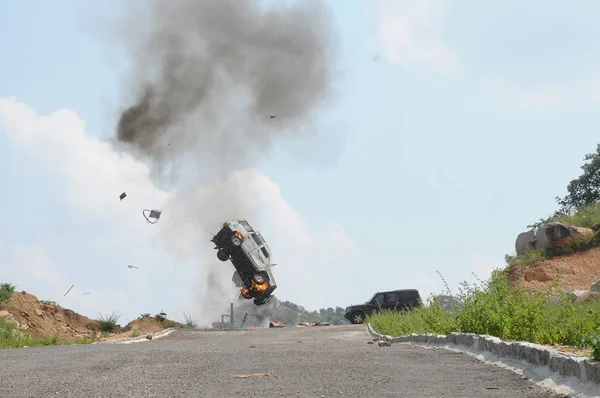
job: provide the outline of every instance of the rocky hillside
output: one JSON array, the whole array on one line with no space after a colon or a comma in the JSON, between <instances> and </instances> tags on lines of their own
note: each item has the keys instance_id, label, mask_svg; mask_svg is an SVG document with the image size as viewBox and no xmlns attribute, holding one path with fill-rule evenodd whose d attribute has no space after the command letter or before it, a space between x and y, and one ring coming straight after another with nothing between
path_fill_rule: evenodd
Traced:
<instances>
[{"instance_id":1,"label":"rocky hillside","mask_svg":"<svg viewBox=\"0 0 600 398\"><path fill-rule=\"evenodd\" d=\"M138 336L160 331L168 327L184 327L182 324L158 317L144 316L132 321L123 327L116 323L117 319L101 320L92 319L55 304L41 301L35 296L24 291L19 292L11 291L10 284L3 284L0 288L0 297L0 319L13 325L33 339L52 337L61 342L71 342L83 339L92 340L110 340Z\"/></svg>"}]
</instances>

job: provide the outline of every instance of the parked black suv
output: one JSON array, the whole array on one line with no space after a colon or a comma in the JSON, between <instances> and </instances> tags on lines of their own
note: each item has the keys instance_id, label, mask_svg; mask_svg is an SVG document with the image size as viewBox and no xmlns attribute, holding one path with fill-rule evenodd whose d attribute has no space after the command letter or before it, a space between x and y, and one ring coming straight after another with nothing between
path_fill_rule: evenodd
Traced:
<instances>
[{"instance_id":1,"label":"parked black suv","mask_svg":"<svg viewBox=\"0 0 600 398\"><path fill-rule=\"evenodd\" d=\"M389 310L402 311L421 306L421 299L418 289L402 289L400 290L388 291L375 293L371 300L363 304L346 307L345 318L354 324L360 324L364 322L365 318L369 315L377 312L382 309Z\"/></svg>"}]
</instances>

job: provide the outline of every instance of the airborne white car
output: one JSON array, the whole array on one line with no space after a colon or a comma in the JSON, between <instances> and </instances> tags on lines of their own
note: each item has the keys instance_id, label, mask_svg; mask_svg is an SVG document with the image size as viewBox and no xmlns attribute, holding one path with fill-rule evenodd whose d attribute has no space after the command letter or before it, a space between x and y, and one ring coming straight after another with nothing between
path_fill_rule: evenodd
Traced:
<instances>
[{"instance_id":1,"label":"airborne white car","mask_svg":"<svg viewBox=\"0 0 600 398\"><path fill-rule=\"evenodd\" d=\"M221 230L211 239L217 251L217 257L224 262L230 260L236 270L232 279L236 285L241 288L241 296L246 299L253 299L256 306L263 305L270 301L273 297L272 293L277 287L275 280L271 271L271 251L260 233L254 230L248 222L244 220L234 220L223 223Z\"/></svg>"}]
</instances>

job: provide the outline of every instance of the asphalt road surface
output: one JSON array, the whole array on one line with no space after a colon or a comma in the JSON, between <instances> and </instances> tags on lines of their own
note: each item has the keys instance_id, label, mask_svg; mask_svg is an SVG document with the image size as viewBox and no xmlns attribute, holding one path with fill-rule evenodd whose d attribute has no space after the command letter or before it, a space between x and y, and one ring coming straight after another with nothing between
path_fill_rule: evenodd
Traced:
<instances>
[{"instance_id":1,"label":"asphalt road surface","mask_svg":"<svg viewBox=\"0 0 600 398\"><path fill-rule=\"evenodd\" d=\"M508 370L484 364L469 356L440 349L434 350L398 345L383 347L366 343L371 340L364 326L344 326L270 329L254 329L242 331L178 331L160 339L140 343L57 346L0 350L0 397L263 397L557 397ZM234 377L249 374L256 376L244 378Z\"/></svg>"}]
</instances>

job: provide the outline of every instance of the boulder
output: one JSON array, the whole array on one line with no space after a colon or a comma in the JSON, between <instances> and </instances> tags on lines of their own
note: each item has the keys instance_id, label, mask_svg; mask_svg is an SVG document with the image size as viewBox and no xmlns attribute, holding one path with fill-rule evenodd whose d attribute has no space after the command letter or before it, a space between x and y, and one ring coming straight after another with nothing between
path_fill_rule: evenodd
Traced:
<instances>
[{"instance_id":1,"label":"boulder","mask_svg":"<svg viewBox=\"0 0 600 398\"><path fill-rule=\"evenodd\" d=\"M444 294L436 296L438 298L440 306L446 311L452 311L455 309L463 309L464 307L464 303L459 299L455 297L448 295L442 295Z\"/></svg>"},{"instance_id":2,"label":"boulder","mask_svg":"<svg viewBox=\"0 0 600 398\"><path fill-rule=\"evenodd\" d=\"M570 243L575 239L593 233L594 231L590 229L568 225L556 222L552 222L538 229L535 233L535 244L536 248L545 250L558 248Z\"/></svg>"},{"instance_id":3,"label":"boulder","mask_svg":"<svg viewBox=\"0 0 600 398\"><path fill-rule=\"evenodd\" d=\"M536 230L532 228L532 230L519 234L516 240L515 244L515 248L517 255L520 255L526 251L535 248L536 246L535 236Z\"/></svg>"},{"instance_id":4,"label":"boulder","mask_svg":"<svg viewBox=\"0 0 600 398\"><path fill-rule=\"evenodd\" d=\"M600 292L586 291L582 294L574 301L574 304L583 305L588 305L600 301Z\"/></svg>"},{"instance_id":5,"label":"boulder","mask_svg":"<svg viewBox=\"0 0 600 398\"><path fill-rule=\"evenodd\" d=\"M587 294L590 291L586 290L576 290L571 292L571 296L574 303L575 302L583 296Z\"/></svg>"}]
</instances>

